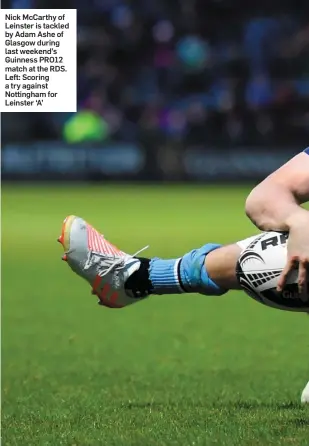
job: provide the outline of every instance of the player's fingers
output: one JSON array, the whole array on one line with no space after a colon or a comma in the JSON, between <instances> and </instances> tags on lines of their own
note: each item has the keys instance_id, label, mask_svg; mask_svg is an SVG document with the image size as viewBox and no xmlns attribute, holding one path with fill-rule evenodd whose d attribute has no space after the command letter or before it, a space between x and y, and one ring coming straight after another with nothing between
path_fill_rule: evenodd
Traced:
<instances>
[{"instance_id":1,"label":"player's fingers","mask_svg":"<svg viewBox=\"0 0 309 446\"><path fill-rule=\"evenodd\" d=\"M300 296L303 300L307 300L307 274L308 262L307 260L303 260L299 262L298 275L298 289Z\"/></svg>"},{"instance_id":2,"label":"player's fingers","mask_svg":"<svg viewBox=\"0 0 309 446\"><path fill-rule=\"evenodd\" d=\"M290 259L289 259L278 280L277 289L278 292L282 292L283 289L286 283L288 275L293 268L294 270L296 263L297 265L297 259L293 258L292 258Z\"/></svg>"},{"instance_id":3,"label":"player's fingers","mask_svg":"<svg viewBox=\"0 0 309 446\"><path fill-rule=\"evenodd\" d=\"M288 263L285 267L280 276L278 280L277 289L278 292L281 292L283 289L285 285L287 279L288 273L289 273L291 268L290 263Z\"/></svg>"}]
</instances>

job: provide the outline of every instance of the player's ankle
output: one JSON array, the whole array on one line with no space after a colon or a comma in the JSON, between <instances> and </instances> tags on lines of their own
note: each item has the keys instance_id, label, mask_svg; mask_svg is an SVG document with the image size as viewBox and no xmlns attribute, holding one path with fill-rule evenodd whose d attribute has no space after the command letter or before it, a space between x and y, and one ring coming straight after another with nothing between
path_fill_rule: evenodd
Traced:
<instances>
[{"instance_id":1,"label":"player's ankle","mask_svg":"<svg viewBox=\"0 0 309 446\"><path fill-rule=\"evenodd\" d=\"M137 257L140 262L140 268L132 274L126 282L125 287L128 293L138 298L145 297L151 294L163 295L166 294L175 294L184 293L187 291L182 287L179 272L179 267L181 259L166 259L154 258L150 259Z\"/></svg>"},{"instance_id":2,"label":"player's ankle","mask_svg":"<svg viewBox=\"0 0 309 446\"><path fill-rule=\"evenodd\" d=\"M149 271L150 259L146 258L138 257L139 262L140 260L140 265L139 269L132 274L127 280L125 285L125 289L136 298L140 298L145 297L153 293L153 286L150 280L149 275Z\"/></svg>"}]
</instances>

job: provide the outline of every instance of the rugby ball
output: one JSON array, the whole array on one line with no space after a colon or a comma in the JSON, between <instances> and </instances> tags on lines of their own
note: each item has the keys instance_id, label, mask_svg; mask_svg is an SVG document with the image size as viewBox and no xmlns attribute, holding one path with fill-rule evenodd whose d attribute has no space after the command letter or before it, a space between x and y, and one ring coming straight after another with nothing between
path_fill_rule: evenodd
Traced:
<instances>
[{"instance_id":1,"label":"rugby ball","mask_svg":"<svg viewBox=\"0 0 309 446\"><path fill-rule=\"evenodd\" d=\"M266 305L284 310L295 311L307 311L309 307L309 302L300 298L297 285L298 271L294 270L290 273L284 290L281 293L276 290L279 278L286 264L287 258L287 249L288 233L268 232L264 232L256 237L250 244L241 254L237 266L236 272L239 283L244 291L251 297L260 302Z\"/></svg>"}]
</instances>

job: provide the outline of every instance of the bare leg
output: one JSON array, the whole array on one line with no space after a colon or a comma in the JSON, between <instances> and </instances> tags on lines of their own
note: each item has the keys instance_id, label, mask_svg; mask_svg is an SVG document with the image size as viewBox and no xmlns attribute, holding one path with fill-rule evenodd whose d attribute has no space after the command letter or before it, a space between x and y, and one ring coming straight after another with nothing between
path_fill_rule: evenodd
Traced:
<instances>
[{"instance_id":1,"label":"bare leg","mask_svg":"<svg viewBox=\"0 0 309 446\"><path fill-rule=\"evenodd\" d=\"M233 245L224 246L211 252L206 256L204 265L209 276L218 286L224 289L241 289L238 283L236 276L236 267L237 261L242 250L237 244L231 244Z\"/></svg>"}]
</instances>

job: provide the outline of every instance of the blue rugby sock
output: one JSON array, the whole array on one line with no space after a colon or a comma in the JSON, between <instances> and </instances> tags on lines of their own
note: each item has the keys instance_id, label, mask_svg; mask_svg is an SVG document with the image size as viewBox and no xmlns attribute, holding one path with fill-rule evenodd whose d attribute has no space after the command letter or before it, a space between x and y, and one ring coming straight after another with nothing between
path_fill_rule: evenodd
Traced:
<instances>
[{"instance_id":1,"label":"blue rugby sock","mask_svg":"<svg viewBox=\"0 0 309 446\"><path fill-rule=\"evenodd\" d=\"M175 259L167 259L153 258L150 260L149 271L149 279L152 285L153 289L153 294L177 294L184 293L185 291L181 282L180 277L180 268L181 258Z\"/></svg>"},{"instance_id":2,"label":"blue rugby sock","mask_svg":"<svg viewBox=\"0 0 309 446\"><path fill-rule=\"evenodd\" d=\"M171 259L165 260L157 258L150 259L149 270L149 279L152 285L152 294L169 294L192 293L197 293L209 295L221 295L228 291L219 287L209 276L204 266L205 258L208 253L220 247L222 245L214 244L207 244L200 248L193 250L182 257L178 259Z\"/></svg>"}]
</instances>

